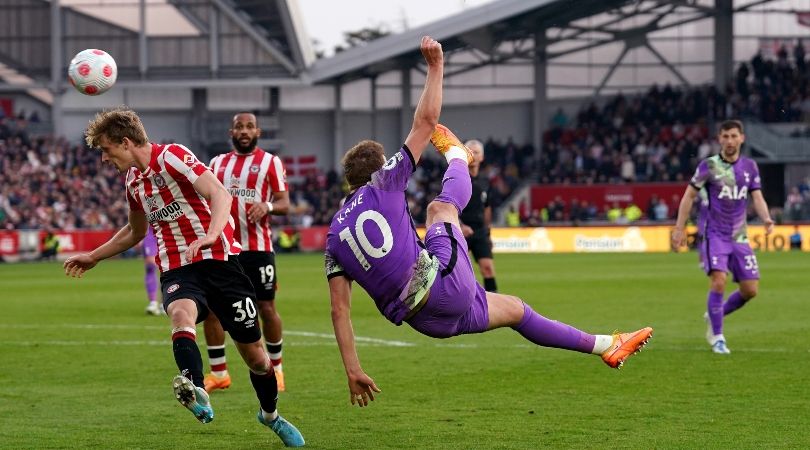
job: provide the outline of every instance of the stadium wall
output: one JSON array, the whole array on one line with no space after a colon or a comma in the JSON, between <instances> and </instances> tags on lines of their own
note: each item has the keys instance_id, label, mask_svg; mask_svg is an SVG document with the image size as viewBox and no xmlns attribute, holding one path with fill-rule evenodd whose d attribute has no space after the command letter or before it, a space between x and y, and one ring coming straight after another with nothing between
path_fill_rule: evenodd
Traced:
<instances>
[{"instance_id":1,"label":"stadium wall","mask_svg":"<svg viewBox=\"0 0 810 450\"><path fill-rule=\"evenodd\" d=\"M599 227L548 227L526 228L495 228L491 230L494 253L630 253L671 252L670 239L671 226L603 226ZM9 262L36 259L41 251L41 243L45 233L38 230L8 231L0 230L0 258ZM60 242L60 259L77 253L91 251L109 239L118 230L85 230L75 231L53 230ZM781 225L775 227L774 233L766 236L762 226L749 226L749 238L755 251L790 251L790 236L794 231L794 226ZM299 230L301 236L300 247L301 251L324 251L328 227L318 226ZM802 251L810 252L810 224L797 226L803 238ZM695 246L696 227L688 227L688 245L677 251L687 251ZM423 236L424 228L417 230Z\"/></svg>"}]
</instances>

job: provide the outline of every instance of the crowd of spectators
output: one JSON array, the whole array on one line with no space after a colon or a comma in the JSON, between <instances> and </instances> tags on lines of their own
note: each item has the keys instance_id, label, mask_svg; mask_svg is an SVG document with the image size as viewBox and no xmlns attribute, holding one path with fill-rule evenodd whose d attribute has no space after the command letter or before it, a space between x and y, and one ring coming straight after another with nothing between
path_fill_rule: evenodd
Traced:
<instances>
[{"instance_id":1,"label":"crowd of spectators","mask_svg":"<svg viewBox=\"0 0 810 450\"><path fill-rule=\"evenodd\" d=\"M127 207L121 177L113 166L106 165L102 166L99 154L80 145L51 137L30 137L26 131L26 119L4 118L0 120L0 175L3 181L0 185L0 229L108 229L122 226L127 220Z\"/></svg>"}]
</instances>

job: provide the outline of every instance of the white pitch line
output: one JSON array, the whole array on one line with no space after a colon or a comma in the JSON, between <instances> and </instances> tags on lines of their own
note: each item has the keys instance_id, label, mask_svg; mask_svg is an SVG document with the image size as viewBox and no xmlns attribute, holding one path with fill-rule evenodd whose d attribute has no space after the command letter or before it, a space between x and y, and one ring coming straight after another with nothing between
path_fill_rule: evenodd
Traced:
<instances>
[{"instance_id":1,"label":"white pitch line","mask_svg":"<svg viewBox=\"0 0 810 450\"><path fill-rule=\"evenodd\" d=\"M27 347L52 345L57 346L79 346L102 345L133 346L161 346L168 345L171 341L147 340L82 341L61 340L45 341L14 341L4 340L3 345ZM50 328L83 329L112 329L116 330L125 329L141 330L145 329L168 330L168 326L121 324L49 324L44 326ZM534 345L522 343L518 344L496 345L468 343L458 343L439 341L424 346L439 348L478 349L501 349L505 348L514 349L532 349ZM284 333L291 336L309 337L328 340L324 342L308 341L298 342L288 342L289 346L336 346L333 334L303 331L285 330ZM356 336L355 340L358 346L367 347L417 347L423 345L405 341L390 340L361 336ZM810 353L810 349L769 347L770 348L735 348L734 353ZM709 352L705 346L697 346L657 345L654 341L645 351ZM30 324L18 324L0 323L0 329L41 329L44 325Z\"/></svg>"},{"instance_id":2,"label":"white pitch line","mask_svg":"<svg viewBox=\"0 0 810 450\"><path fill-rule=\"evenodd\" d=\"M45 325L31 324L16 324L0 323L0 329L4 328L11 329L40 329L44 326L48 328L53 328L102 330L106 329L119 330L141 330L145 329L154 330L169 330L169 326L149 325L119 324L49 324ZM417 345L412 343L398 340L388 340L370 337L360 336L355 336L355 341L360 342L385 346L398 347L411 347ZM284 330L284 335L311 337L334 340L334 335L329 333L323 333L289 330Z\"/></svg>"}]
</instances>

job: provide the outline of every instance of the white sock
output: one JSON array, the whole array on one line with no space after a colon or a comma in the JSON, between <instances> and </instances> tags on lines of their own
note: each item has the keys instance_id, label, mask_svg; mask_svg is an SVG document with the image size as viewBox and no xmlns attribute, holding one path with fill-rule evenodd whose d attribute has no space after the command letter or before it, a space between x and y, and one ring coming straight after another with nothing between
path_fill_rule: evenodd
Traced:
<instances>
[{"instance_id":1,"label":"white sock","mask_svg":"<svg viewBox=\"0 0 810 450\"><path fill-rule=\"evenodd\" d=\"M613 335L595 335L595 342L594 347L591 353L600 355L605 352L609 348L610 348L613 342Z\"/></svg>"},{"instance_id":2,"label":"white sock","mask_svg":"<svg viewBox=\"0 0 810 450\"><path fill-rule=\"evenodd\" d=\"M718 334L714 335L711 341L711 345L713 345L717 342L721 340L725 341L724 335L722 334Z\"/></svg>"},{"instance_id":3,"label":"white sock","mask_svg":"<svg viewBox=\"0 0 810 450\"><path fill-rule=\"evenodd\" d=\"M445 157L448 163L453 159L461 159L465 161L465 163L468 162L468 155L467 151L462 148L455 146L451 146L444 154Z\"/></svg>"},{"instance_id":4,"label":"white sock","mask_svg":"<svg viewBox=\"0 0 810 450\"><path fill-rule=\"evenodd\" d=\"M277 419L279 415L278 416L277 410L275 410L271 413L266 412L262 408L261 412L264 419L269 422L269 421L273 421Z\"/></svg>"},{"instance_id":5,"label":"white sock","mask_svg":"<svg viewBox=\"0 0 810 450\"><path fill-rule=\"evenodd\" d=\"M215 376L219 378L222 378L227 376L228 374L228 370L224 370L222 371L212 371L211 373Z\"/></svg>"}]
</instances>

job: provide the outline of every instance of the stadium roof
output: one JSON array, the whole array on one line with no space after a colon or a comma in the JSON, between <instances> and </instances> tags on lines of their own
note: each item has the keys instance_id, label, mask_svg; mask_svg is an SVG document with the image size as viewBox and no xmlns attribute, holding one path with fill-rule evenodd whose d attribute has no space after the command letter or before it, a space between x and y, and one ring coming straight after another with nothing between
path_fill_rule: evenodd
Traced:
<instances>
[{"instance_id":1,"label":"stadium roof","mask_svg":"<svg viewBox=\"0 0 810 450\"><path fill-rule=\"evenodd\" d=\"M315 62L308 72L315 83L345 82L377 76L385 72L408 68L421 63L418 45L420 35L429 35L441 41L446 51L446 78L490 65L532 64L534 57L534 37L538 30L545 30L545 55L550 67L564 67L556 81L550 73L548 87L556 85L580 95L588 95L606 88L611 89L632 88L633 82L616 82L616 73L639 67L656 67L656 73L645 78L661 83L690 84L711 81L715 59L712 55L715 25L713 20L725 7L729 13L747 12L771 0L686 0L676 1L654 0L499 0L463 12L459 14L394 35L390 35ZM578 91L575 85L566 85L571 77L587 70L592 73ZM689 43L673 49L673 41L689 41Z\"/></svg>"},{"instance_id":2,"label":"stadium roof","mask_svg":"<svg viewBox=\"0 0 810 450\"><path fill-rule=\"evenodd\" d=\"M61 6L59 26L54 26L52 3L48 0L0 0L0 60L5 74L11 74L2 90L20 89L20 85L33 88L53 88L54 74L63 74L72 55L83 49L101 46L115 57L119 68L119 86L139 86L148 82L150 87L169 86L235 86L256 85L269 86L302 83L301 74L315 57L302 25L301 17L294 0L263 1L255 0L145 0L144 27L141 29L140 0L53 0ZM52 68L52 44L59 43L58 62L62 67Z\"/></svg>"}]
</instances>

